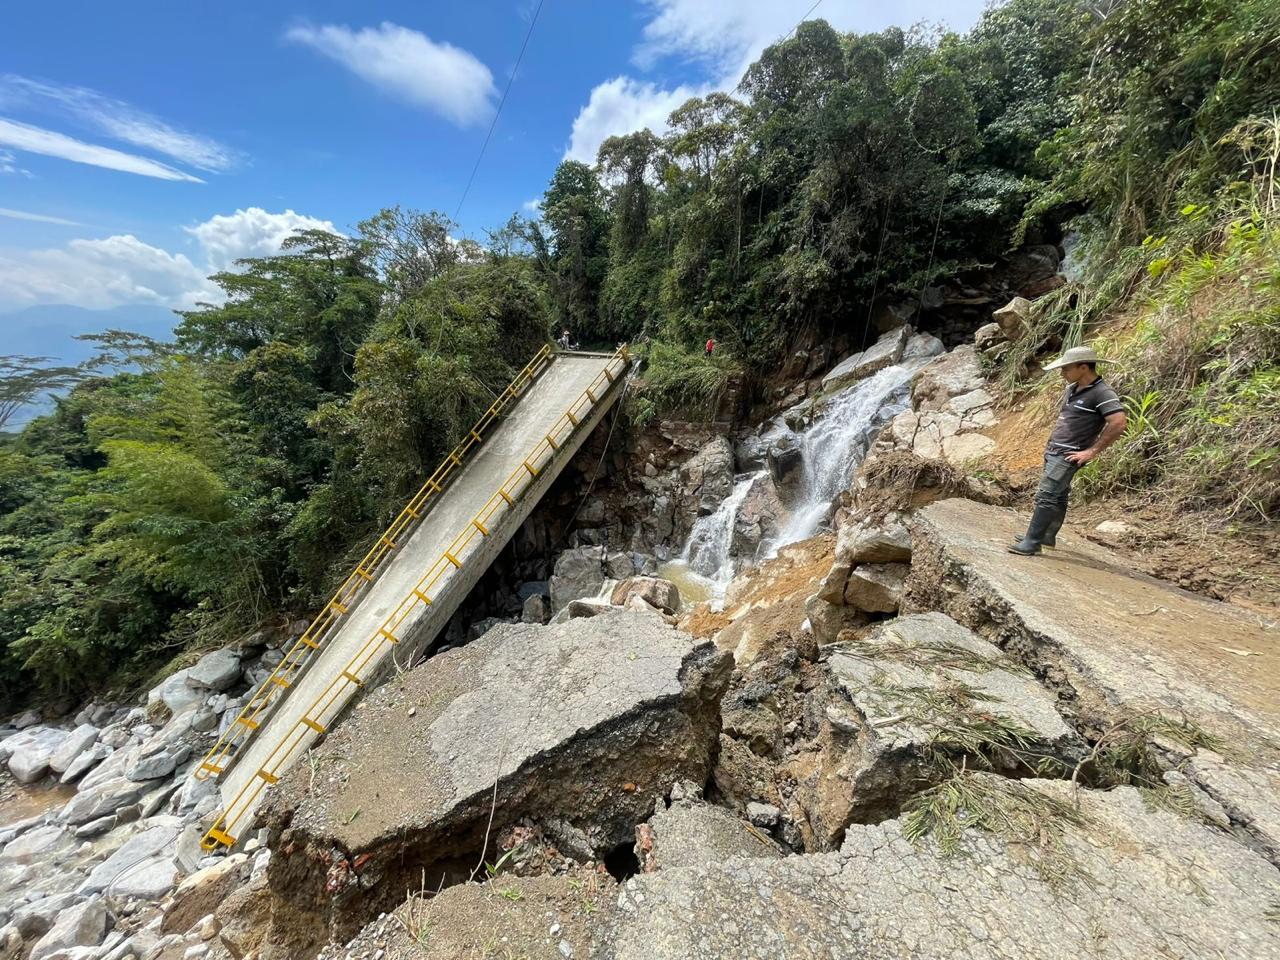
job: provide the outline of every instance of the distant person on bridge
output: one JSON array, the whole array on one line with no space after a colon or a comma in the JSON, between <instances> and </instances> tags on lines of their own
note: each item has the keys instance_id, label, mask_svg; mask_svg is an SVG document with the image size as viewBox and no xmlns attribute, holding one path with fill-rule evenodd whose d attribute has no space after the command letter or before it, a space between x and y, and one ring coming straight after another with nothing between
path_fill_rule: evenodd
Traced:
<instances>
[{"instance_id":1,"label":"distant person on bridge","mask_svg":"<svg viewBox=\"0 0 1280 960\"><path fill-rule=\"evenodd\" d=\"M715 339L711 338L706 342L705 353L705 357L710 358L714 351L716 344Z\"/></svg>"},{"instance_id":2,"label":"distant person on bridge","mask_svg":"<svg viewBox=\"0 0 1280 960\"><path fill-rule=\"evenodd\" d=\"M1045 465L1035 497L1035 507L1026 533L1021 540L1008 548L1013 553L1030 556L1040 553L1042 547L1054 547L1057 534L1065 519L1071 482L1076 472L1118 439L1126 429L1127 419L1122 402L1115 392L1096 372L1097 363L1103 362L1089 346L1070 348L1044 369L1059 369L1067 384L1058 418L1049 438L1044 457Z\"/></svg>"},{"instance_id":3,"label":"distant person on bridge","mask_svg":"<svg viewBox=\"0 0 1280 960\"><path fill-rule=\"evenodd\" d=\"M576 349L578 345L571 341L570 331L566 328L560 337L557 341L557 343L561 350L568 351Z\"/></svg>"}]
</instances>

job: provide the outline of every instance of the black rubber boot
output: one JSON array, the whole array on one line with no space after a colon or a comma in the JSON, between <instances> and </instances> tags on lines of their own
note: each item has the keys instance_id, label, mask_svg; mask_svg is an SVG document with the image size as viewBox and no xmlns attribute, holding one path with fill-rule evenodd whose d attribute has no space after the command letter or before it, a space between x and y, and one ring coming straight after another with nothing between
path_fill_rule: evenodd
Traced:
<instances>
[{"instance_id":1,"label":"black rubber boot","mask_svg":"<svg viewBox=\"0 0 1280 960\"><path fill-rule=\"evenodd\" d=\"M1057 507L1044 534L1041 539L1041 546L1047 548L1054 548L1056 545L1056 536L1060 530L1064 522L1067 511L1065 507Z\"/></svg>"},{"instance_id":2,"label":"black rubber boot","mask_svg":"<svg viewBox=\"0 0 1280 960\"><path fill-rule=\"evenodd\" d=\"M1057 513L1057 508L1037 505L1033 513L1026 533L1021 541L1009 547L1008 551L1019 555L1030 556L1040 554L1042 541L1052 522Z\"/></svg>"}]
</instances>

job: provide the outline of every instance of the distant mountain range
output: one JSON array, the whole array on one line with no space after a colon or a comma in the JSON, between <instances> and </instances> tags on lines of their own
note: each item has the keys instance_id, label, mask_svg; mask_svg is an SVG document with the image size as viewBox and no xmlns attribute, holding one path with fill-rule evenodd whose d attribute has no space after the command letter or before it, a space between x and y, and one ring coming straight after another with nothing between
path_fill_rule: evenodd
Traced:
<instances>
[{"instance_id":1,"label":"distant mountain range","mask_svg":"<svg viewBox=\"0 0 1280 960\"><path fill-rule=\"evenodd\" d=\"M126 330L158 339L168 338L179 319L170 308L148 305L135 305L97 310L68 305L39 305L14 311L0 312L0 355L49 356L51 365L74 365L90 358L95 353L93 344L76 340L77 335L102 332L109 329ZM19 411L7 426L8 430L18 429L29 420L50 408L52 400L44 399Z\"/></svg>"}]
</instances>

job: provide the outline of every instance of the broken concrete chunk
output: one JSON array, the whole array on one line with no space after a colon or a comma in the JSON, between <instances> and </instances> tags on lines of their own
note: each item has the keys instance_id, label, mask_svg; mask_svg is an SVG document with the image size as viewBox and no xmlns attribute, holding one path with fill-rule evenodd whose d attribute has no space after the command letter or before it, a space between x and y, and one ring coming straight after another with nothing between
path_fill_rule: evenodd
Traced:
<instances>
[{"instance_id":1,"label":"broken concrete chunk","mask_svg":"<svg viewBox=\"0 0 1280 960\"><path fill-rule=\"evenodd\" d=\"M722 807L696 802L676 802L669 808L660 807L649 821L637 833L647 826L650 839L644 852L637 843L637 857L646 871L718 863L730 857L778 858L784 855L781 847L758 829L752 830L750 824ZM647 863L642 853L650 855Z\"/></svg>"},{"instance_id":2,"label":"broken concrete chunk","mask_svg":"<svg viewBox=\"0 0 1280 960\"><path fill-rule=\"evenodd\" d=\"M939 759L1022 774L1038 772L1045 757L1055 762L1054 772L1064 775L1083 753L1084 745L1058 714L1050 694L991 645L941 613L905 616L879 626L864 640L848 640L830 657L831 676L840 697L828 706L819 771L799 793L815 831L829 843L836 842L847 825L893 815L910 796L945 774Z\"/></svg>"},{"instance_id":3,"label":"broken concrete chunk","mask_svg":"<svg viewBox=\"0 0 1280 960\"><path fill-rule=\"evenodd\" d=\"M484 835L526 818L537 824L558 821L576 832L598 859L634 837L634 829L679 779L706 782L719 728L719 705L733 661L708 641L696 641L653 616L614 610L552 626L505 625L467 646L438 655L374 694L316 750L317 762L327 775L312 782L305 764L294 769L268 798L263 814L273 833L269 885L289 908L273 911L273 923L287 924L270 938L323 940L332 916L334 934L349 935L362 921L399 903L405 889L439 885L465 879L481 854ZM414 703L416 714L407 718L401 699ZM335 897L349 909L330 910ZM335 862L334 847L346 853Z\"/></svg>"},{"instance_id":4,"label":"broken concrete chunk","mask_svg":"<svg viewBox=\"0 0 1280 960\"><path fill-rule=\"evenodd\" d=\"M943 855L932 836L914 844L905 838L902 820L851 828L839 853L768 859L734 857L719 863L657 871L627 879L598 956L605 960L685 960L690 957L889 958L908 960L1015 957L1068 960L1094 955L1100 942L1113 957L1191 960L1214 956L1280 959L1280 927L1266 918L1274 911L1274 867L1225 834L1169 812L1148 810L1136 789L1124 787L1108 792L1080 791L1082 826L1054 821L1055 864L1043 870L1034 845L964 829L957 854ZM1027 781L1048 798L1074 804L1070 784L1058 781Z\"/></svg>"}]
</instances>

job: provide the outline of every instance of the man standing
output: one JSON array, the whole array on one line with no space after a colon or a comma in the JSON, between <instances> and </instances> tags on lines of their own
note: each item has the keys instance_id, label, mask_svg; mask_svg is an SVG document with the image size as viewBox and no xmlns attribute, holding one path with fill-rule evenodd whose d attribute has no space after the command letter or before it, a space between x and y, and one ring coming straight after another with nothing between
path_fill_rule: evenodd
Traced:
<instances>
[{"instance_id":1,"label":"man standing","mask_svg":"<svg viewBox=\"0 0 1280 960\"><path fill-rule=\"evenodd\" d=\"M1045 466L1035 498L1035 508L1027 531L1021 540L1009 548L1010 552L1028 556L1040 553L1042 546L1052 547L1065 518L1072 479L1079 469L1097 456L1123 434L1128 424L1123 403L1114 391L1096 372L1096 364L1102 362L1091 347L1082 346L1068 349L1055 361L1045 366L1046 370L1058 369L1067 383L1060 412L1045 451Z\"/></svg>"}]
</instances>

